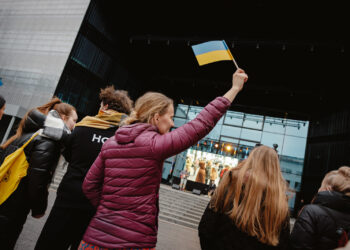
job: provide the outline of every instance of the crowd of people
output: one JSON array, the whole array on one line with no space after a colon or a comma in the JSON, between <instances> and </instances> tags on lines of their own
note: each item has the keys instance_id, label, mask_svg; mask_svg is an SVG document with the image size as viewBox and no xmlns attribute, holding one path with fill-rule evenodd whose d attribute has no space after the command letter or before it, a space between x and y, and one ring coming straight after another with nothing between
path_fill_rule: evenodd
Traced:
<instances>
[{"instance_id":1,"label":"crowd of people","mask_svg":"<svg viewBox=\"0 0 350 250\"><path fill-rule=\"evenodd\" d=\"M191 121L171 131L173 125L174 107L172 99L160 93L149 92L138 98L134 104L127 92L108 87L100 90L101 105L97 115L84 117L79 123L75 108L55 97L46 104L28 111L21 121L15 134L1 145L0 164L8 156L23 146L30 138L35 138L23 149L29 165L27 175L22 177L17 188L0 206L0 239L1 249L13 249L29 213L35 218L41 218L46 212L48 196L48 188L61 153L69 163L67 171L58 187L56 199L34 249L155 249L157 241L159 204L159 191L164 160L185 150L207 135L225 113L248 79L247 75L241 68L232 75L232 87L223 95L214 99ZM220 174L220 183L212 193L210 201L201 219L198 229L201 249L333 249L346 244L347 228L350 223L350 167L344 166L327 174L313 202L302 209L291 233L287 191L287 184L282 175L277 152L268 146L258 145L251 152L236 168L223 167L220 172L213 166L206 174L206 162L199 160L195 178L204 183L212 183ZM0 95L0 120L5 107L5 101Z\"/></svg>"}]
</instances>

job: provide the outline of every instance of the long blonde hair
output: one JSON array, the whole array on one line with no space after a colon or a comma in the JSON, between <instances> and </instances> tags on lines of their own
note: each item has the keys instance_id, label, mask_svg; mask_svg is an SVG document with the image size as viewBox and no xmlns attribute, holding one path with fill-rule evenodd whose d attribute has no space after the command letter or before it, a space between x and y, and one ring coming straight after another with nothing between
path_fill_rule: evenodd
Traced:
<instances>
[{"instance_id":1,"label":"long blonde hair","mask_svg":"<svg viewBox=\"0 0 350 250\"><path fill-rule=\"evenodd\" d=\"M155 114L158 113L161 115L165 114L169 106L173 104L173 100L164 95L160 93L154 92L146 92L143 96L139 97L135 103L135 107L128 118L125 119L122 123L122 125L126 125L136 123L150 123Z\"/></svg>"},{"instance_id":2,"label":"long blonde hair","mask_svg":"<svg viewBox=\"0 0 350 250\"><path fill-rule=\"evenodd\" d=\"M262 243L275 246L279 243L279 239L280 233L285 223L289 213L286 193L287 185L281 174L278 156L274 149L266 146L259 146L252 150L248 158L242 162L235 168L231 169L224 177L215 192L210 202L210 206L214 211L227 214L233 221L237 228L251 236L256 237Z\"/></svg>"},{"instance_id":3,"label":"long blonde hair","mask_svg":"<svg viewBox=\"0 0 350 250\"><path fill-rule=\"evenodd\" d=\"M330 186L331 190L339 192L344 194L348 196L350 196L350 167L346 166L342 166L337 170L330 171L330 172L326 174L322 182L322 185L326 185Z\"/></svg>"}]
</instances>

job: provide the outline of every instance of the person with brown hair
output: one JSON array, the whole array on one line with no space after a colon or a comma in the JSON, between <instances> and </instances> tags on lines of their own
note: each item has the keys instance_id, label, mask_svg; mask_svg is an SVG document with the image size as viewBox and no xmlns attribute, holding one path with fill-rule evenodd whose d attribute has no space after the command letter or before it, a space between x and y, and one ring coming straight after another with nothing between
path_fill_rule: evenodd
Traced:
<instances>
[{"instance_id":1,"label":"person with brown hair","mask_svg":"<svg viewBox=\"0 0 350 250\"><path fill-rule=\"evenodd\" d=\"M26 176L21 179L17 188L4 203L0 204L0 235L1 249L13 249L25 223L27 216L30 211L34 218L41 218L44 214L47 207L48 187L54 172L60 155L60 151L62 147L61 142L51 139L40 132L24 149L29 165ZM1 147L5 151L0 162L2 163L6 156L14 152L30 139L34 133L45 127L46 116L57 116L56 120L63 124L67 129L73 129L75 123L77 119L77 114L75 108L69 104L63 103L57 98L53 98L50 102L26 113L19 124L16 134L6 141Z\"/></svg>"},{"instance_id":2,"label":"person with brown hair","mask_svg":"<svg viewBox=\"0 0 350 250\"><path fill-rule=\"evenodd\" d=\"M196 177L195 182L197 182L205 184L206 178L206 165L205 161L200 161L198 165L199 165L199 169Z\"/></svg>"},{"instance_id":3,"label":"person with brown hair","mask_svg":"<svg viewBox=\"0 0 350 250\"><path fill-rule=\"evenodd\" d=\"M55 202L48 218L37 241L35 249L57 249L61 250L70 248L77 249L88 224L95 212L95 209L86 198L82 191L82 184L86 174L99 153L104 142L115 133L119 126L121 121L130 114L133 104L126 91L120 90L115 90L112 85L101 90L99 96L101 102L99 111L96 116L87 116L77 123L73 132L70 137L63 154L69 163L67 171L62 180L58 188Z\"/></svg>"},{"instance_id":4,"label":"person with brown hair","mask_svg":"<svg viewBox=\"0 0 350 250\"><path fill-rule=\"evenodd\" d=\"M85 233L79 249L99 247L111 249L133 249L148 248L152 249L156 246L158 226L159 200L159 191L163 165L164 160L181 152L205 137L225 113L243 86L248 77L240 68L233 74L232 87L224 96L218 97L207 105L194 120L170 132L170 130L174 125L173 119L174 113L173 101L162 93L149 92L140 97L135 103L135 107L129 118L124 121L125 125L118 129L115 135L105 142L98 157L91 167L83 183L83 190L86 196L97 210Z\"/></svg>"},{"instance_id":5,"label":"person with brown hair","mask_svg":"<svg viewBox=\"0 0 350 250\"><path fill-rule=\"evenodd\" d=\"M294 225L291 237L291 249L332 249L345 246L350 230L350 167L346 166L342 166L337 170L333 170L326 174L316 195L311 203L302 208Z\"/></svg>"},{"instance_id":6,"label":"person with brown hair","mask_svg":"<svg viewBox=\"0 0 350 250\"><path fill-rule=\"evenodd\" d=\"M215 182L218 176L218 175L217 171L218 173L216 166L212 166L211 169L210 175L210 179L209 186L212 186Z\"/></svg>"},{"instance_id":7,"label":"person with brown hair","mask_svg":"<svg viewBox=\"0 0 350 250\"><path fill-rule=\"evenodd\" d=\"M266 146L259 146L252 150L248 158L240 163L237 167L233 168L226 173L214 193L202 217L198 228L201 246L203 250L248 249L287 249L289 241L289 213L286 192L286 183L282 176L280 168L278 156L274 149Z\"/></svg>"}]
</instances>

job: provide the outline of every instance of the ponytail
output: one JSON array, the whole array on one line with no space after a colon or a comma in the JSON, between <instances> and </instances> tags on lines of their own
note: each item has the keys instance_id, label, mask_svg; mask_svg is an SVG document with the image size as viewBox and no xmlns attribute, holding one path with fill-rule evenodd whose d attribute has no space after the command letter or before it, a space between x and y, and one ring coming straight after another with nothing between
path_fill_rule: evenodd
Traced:
<instances>
[{"instance_id":1,"label":"ponytail","mask_svg":"<svg viewBox=\"0 0 350 250\"><path fill-rule=\"evenodd\" d=\"M130 116L123 121L121 125L127 125L135 123L150 123L155 114L158 113L162 115L165 113L170 105L173 105L173 100L164 95L160 93L154 92L148 92L136 100L134 111L131 112Z\"/></svg>"}]
</instances>

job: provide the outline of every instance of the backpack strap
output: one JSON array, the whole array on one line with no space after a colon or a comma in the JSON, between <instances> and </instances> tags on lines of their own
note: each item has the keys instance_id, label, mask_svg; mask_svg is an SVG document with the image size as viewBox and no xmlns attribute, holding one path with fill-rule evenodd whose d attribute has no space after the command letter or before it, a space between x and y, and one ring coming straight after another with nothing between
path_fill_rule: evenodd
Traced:
<instances>
[{"instance_id":1,"label":"backpack strap","mask_svg":"<svg viewBox=\"0 0 350 250\"><path fill-rule=\"evenodd\" d=\"M38 134L39 136L39 131L35 133L34 133L29 140L24 143L24 144L20 147L24 149Z\"/></svg>"}]
</instances>

